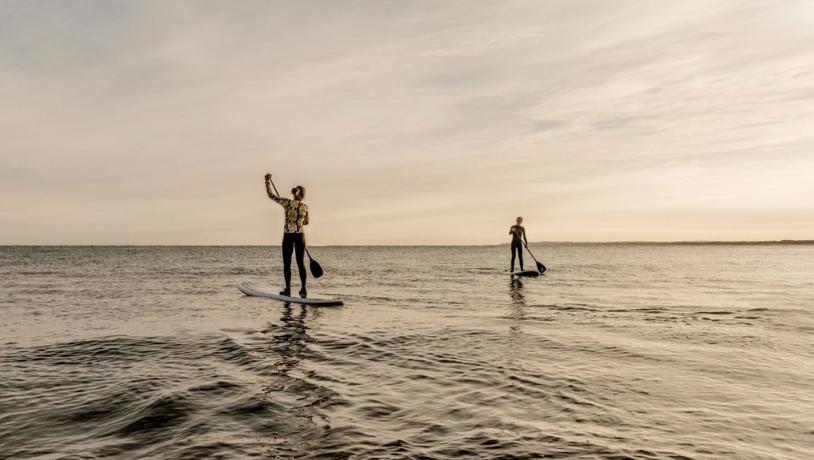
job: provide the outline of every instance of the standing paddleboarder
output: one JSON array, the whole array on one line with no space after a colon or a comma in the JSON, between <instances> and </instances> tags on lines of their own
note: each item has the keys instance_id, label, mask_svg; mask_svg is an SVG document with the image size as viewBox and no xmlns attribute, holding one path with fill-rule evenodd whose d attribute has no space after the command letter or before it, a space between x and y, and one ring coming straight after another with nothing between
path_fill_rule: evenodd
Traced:
<instances>
[{"instance_id":1,"label":"standing paddleboarder","mask_svg":"<svg viewBox=\"0 0 814 460\"><path fill-rule=\"evenodd\" d=\"M511 267L510 272L514 272L515 261L516 255L519 259L520 270L524 271L523 252L523 243L527 244L526 233L524 227L521 225L523 221L523 217L516 217L516 225L511 226L509 234L512 236L511 249Z\"/></svg>"},{"instance_id":2,"label":"standing paddleboarder","mask_svg":"<svg viewBox=\"0 0 814 460\"><path fill-rule=\"evenodd\" d=\"M271 175L266 173L265 179L266 190L269 198L281 205L285 211L285 217L284 234L282 244L282 251L284 270L285 289L279 295L290 296L291 274L291 264L292 252L296 253L296 258L301 284L299 295L303 298L307 297L306 282L306 271L304 261L305 246L304 225L309 224L309 212L308 207L303 201L305 197L305 188L299 185L291 189L293 199L284 198L275 194L271 187Z\"/></svg>"}]
</instances>

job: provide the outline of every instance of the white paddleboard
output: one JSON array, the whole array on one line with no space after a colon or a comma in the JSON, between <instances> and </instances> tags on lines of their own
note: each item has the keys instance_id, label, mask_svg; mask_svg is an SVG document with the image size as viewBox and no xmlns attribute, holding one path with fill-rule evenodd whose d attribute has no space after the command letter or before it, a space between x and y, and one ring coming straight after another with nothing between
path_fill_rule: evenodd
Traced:
<instances>
[{"instance_id":1,"label":"white paddleboard","mask_svg":"<svg viewBox=\"0 0 814 460\"><path fill-rule=\"evenodd\" d=\"M343 301L340 299L329 299L305 298L281 295L273 292L272 288L262 287L250 282L245 282L238 286L240 291L249 296L263 297L282 301L307 305L320 306L334 306L343 305Z\"/></svg>"},{"instance_id":2,"label":"white paddleboard","mask_svg":"<svg viewBox=\"0 0 814 460\"><path fill-rule=\"evenodd\" d=\"M540 275L541 274L537 271L531 270L527 270L523 271L519 271L511 272L509 274L512 276L524 276L535 277Z\"/></svg>"}]
</instances>

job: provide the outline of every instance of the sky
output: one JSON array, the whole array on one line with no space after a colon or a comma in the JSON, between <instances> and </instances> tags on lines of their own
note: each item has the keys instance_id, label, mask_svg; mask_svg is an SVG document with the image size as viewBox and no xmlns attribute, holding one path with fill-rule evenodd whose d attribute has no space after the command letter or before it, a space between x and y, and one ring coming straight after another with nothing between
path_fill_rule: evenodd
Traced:
<instances>
[{"instance_id":1,"label":"sky","mask_svg":"<svg viewBox=\"0 0 814 460\"><path fill-rule=\"evenodd\" d=\"M506 242L516 215L524 216L529 241L629 241L814 239L814 4L809 1L644 1L632 0L476 1L18 1L0 0L0 244L278 244L282 234L282 209L264 195L263 175L270 171L281 193L304 184L311 212L308 244L494 244Z\"/></svg>"}]
</instances>

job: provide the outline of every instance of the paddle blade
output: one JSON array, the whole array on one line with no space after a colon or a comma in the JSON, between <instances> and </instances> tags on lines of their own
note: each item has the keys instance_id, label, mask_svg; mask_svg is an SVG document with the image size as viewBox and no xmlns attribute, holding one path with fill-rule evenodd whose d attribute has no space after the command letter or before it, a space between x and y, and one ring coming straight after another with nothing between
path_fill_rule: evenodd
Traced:
<instances>
[{"instance_id":1,"label":"paddle blade","mask_svg":"<svg viewBox=\"0 0 814 460\"><path fill-rule=\"evenodd\" d=\"M322 276L323 274L323 270L319 263L313 259L310 259L310 270L314 278L318 278Z\"/></svg>"},{"instance_id":2,"label":"paddle blade","mask_svg":"<svg viewBox=\"0 0 814 460\"><path fill-rule=\"evenodd\" d=\"M548 269L542 263L538 262L537 263L537 267L540 274L542 274Z\"/></svg>"}]
</instances>

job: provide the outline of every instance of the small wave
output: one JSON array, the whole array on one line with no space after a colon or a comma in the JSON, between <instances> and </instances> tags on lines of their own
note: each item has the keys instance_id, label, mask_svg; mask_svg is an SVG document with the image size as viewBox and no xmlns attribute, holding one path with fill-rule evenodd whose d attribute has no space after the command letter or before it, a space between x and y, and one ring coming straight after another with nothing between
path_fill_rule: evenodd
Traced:
<instances>
[{"instance_id":1,"label":"small wave","mask_svg":"<svg viewBox=\"0 0 814 460\"><path fill-rule=\"evenodd\" d=\"M310 430L319 429L312 420L335 394L331 391L295 376L290 366L283 369L277 367L282 354L298 353L297 348L280 346L280 341L301 341L304 337L293 334L286 337L254 337L245 344L237 343L233 338L214 335L179 337L111 337L34 347L10 347L0 357L0 369L5 381L0 390L5 416L0 418L0 449L15 458L51 452L63 455L115 455L125 451L147 457L207 451L211 455L239 450L258 455L276 447L265 440L284 432L290 434L285 438L298 446ZM214 438L242 440L238 443L212 444L207 440ZM255 433L257 441L247 444L244 440L246 431ZM175 439L196 439L195 443L176 443ZM276 392L263 391L276 386ZM52 433L45 439L41 433Z\"/></svg>"},{"instance_id":2,"label":"small wave","mask_svg":"<svg viewBox=\"0 0 814 460\"><path fill-rule=\"evenodd\" d=\"M544 304L531 304L529 305L525 305L525 307L532 308L544 308L552 310L565 311L598 311L598 309L592 308L586 306L566 305Z\"/></svg>"}]
</instances>

